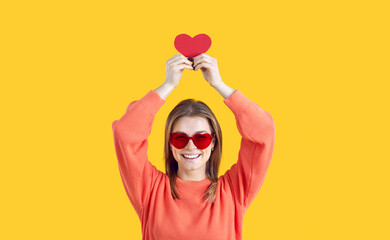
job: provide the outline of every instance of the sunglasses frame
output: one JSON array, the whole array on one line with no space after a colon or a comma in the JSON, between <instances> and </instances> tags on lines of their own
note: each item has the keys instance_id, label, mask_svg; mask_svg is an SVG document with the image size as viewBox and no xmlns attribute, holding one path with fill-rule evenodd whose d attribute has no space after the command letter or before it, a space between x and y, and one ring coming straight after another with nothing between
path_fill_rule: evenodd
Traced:
<instances>
[{"instance_id":1,"label":"sunglasses frame","mask_svg":"<svg viewBox=\"0 0 390 240\"><path fill-rule=\"evenodd\" d=\"M211 145L212 141L215 136L215 134L214 132L210 134L211 133L197 133L191 136L189 136L185 133L177 133L175 132L170 134L170 142L173 146L178 149L182 149L185 148L190 140L192 140L194 144L197 148L202 150L205 149ZM211 139L210 143L207 147L203 148L199 148L195 139L196 136L200 136L198 135L204 136L204 135L208 136L207 135L211 137ZM172 144L172 139L174 135L185 135L186 139L186 141L185 145L181 148L176 147L174 144Z\"/></svg>"}]
</instances>

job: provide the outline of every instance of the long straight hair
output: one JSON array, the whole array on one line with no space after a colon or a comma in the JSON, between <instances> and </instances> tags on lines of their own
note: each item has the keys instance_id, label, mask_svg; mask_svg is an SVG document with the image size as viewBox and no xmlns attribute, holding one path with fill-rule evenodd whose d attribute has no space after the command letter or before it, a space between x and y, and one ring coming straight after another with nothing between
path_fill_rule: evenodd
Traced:
<instances>
[{"instance_id":1,"label":"long straight hair","mask_svg":"<svg viewBox=\"0 0 390 240\"><path fill-rule=\"evenodd\" d=\"M218 175L222 154L222 134L220 126L215 116L209 107L203 101L196 101L193 99L187 99L178 103L168 116L165 128L165 139L164 152L165 168L167 176L169 177L171 189L171 193L174 199L180 199L176 187L176 180L178 169L178 164L173 155L170 146L170 135L175 122L182 117L186 116L193 117L204 117L208 122L212 133L215 133L214 149L211 153L210 157L206 164L206 178L210 179L212 182L206 191L202 196L209 202L214 202L216 195Z\"/></svg>"}]
</instances>

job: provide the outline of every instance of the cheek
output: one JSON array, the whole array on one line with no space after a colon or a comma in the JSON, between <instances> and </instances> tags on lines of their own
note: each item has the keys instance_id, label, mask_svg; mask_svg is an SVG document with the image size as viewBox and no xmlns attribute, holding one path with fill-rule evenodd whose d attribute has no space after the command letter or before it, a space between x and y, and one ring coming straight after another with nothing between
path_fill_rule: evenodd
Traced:
<instances>
[{"instance_id":1,"label":"cheek","mask_svg":"<svg viewBox=\"0 0 390 240\"><path fill-rule=\"evenodd\" d=\"M180 161L180 154L178 150L173 148L172 146L171 152L172 150L172 154L175 160L178 162Z\"/></svg>"},{"instance_id":2,"label":"cheek","mask_svg":"<svg viewBox=\"0 0 390 240\"><path fill-rule=\"evenodd\" d=\"M177 151L173 150L173 155L174 155L177 160L179 156L179 153Z\"/></svg>"},{"instance_id":3,"label":"cheek","mask_svg":"<svg viewBox=\"0 0 390 240\"><path fill-rule=\"evenodd\" d=\"M206 161L209 160L209 159L211 155L211 150L209 149L206 151L205 151L203 155Z\"/></svg>"}]
</instances>

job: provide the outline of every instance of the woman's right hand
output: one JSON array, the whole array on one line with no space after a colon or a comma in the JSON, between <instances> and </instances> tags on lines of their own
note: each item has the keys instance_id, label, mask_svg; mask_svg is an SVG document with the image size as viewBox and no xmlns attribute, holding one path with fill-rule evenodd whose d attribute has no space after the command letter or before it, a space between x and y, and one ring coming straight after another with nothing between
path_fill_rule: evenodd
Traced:
<instances>
[{"instance_id":1,"label":"woman's right hand","mask_svg":"<svg viewBox=\"0 0 390 240\"><path fill-rule=\"evenodd\" d=\"M183 71L185 68L194 70L193 69L192 64L186 57L181 54L176 54L171 58L166 61L166 78L165 83L169 84L176 88L177 87L182 75Z\"/></svg>"}]
</instances>

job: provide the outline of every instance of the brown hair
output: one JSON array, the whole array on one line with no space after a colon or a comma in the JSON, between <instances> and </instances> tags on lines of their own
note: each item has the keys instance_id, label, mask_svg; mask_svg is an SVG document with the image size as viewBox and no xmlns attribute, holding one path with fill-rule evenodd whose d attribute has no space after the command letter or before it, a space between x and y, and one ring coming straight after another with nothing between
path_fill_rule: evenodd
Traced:
<instances>
[{"instance_id":1,"label":"brown hair","mask_svg":"<svg viewBox=\"0 0 390 240\"><path fill-rule=\"evenodd\" d=\"M198 116L207 119L212 133L215 133L214 151L212 151L209 159L206 164L206 178L210 179L212 182L206 191L202 196L209 202L214 202L216 195L219 168L222 154L222 134L220 126L215 116L209 107L201 101L196 101L193 99L187 99L178 103L168 116L165 128L165 141L164 150L165 168L167 176L169 177L171 189L171 193L174 199L180 199L176 187L176 180L178 168L178 164L174 157L170 148L170 134L175 123L180 118L186 116Z\"/></svg>"}]
</instances>

